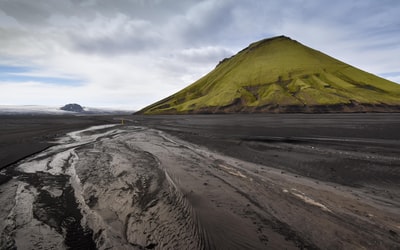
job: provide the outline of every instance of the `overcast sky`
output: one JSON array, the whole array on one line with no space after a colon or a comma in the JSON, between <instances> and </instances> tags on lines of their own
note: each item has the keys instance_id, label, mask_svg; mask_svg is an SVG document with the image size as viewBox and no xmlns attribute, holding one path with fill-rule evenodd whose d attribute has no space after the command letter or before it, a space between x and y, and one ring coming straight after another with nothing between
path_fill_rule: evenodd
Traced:
<instances>
[{"instance_id":1,"label":"overcast sky","mask_svg":"<svg viewBox=\"0 0 400 250\"><path fill-rule=\"evenodd\" d=\"M92 107L121 107L137 110L171 94L190 84L214 68L219 61L236 53L251 43L261 39L279 35L286 35L308 46L321 51L354 66L396 82L400 82L400 0L249 0L245 1L237 0L65 0L61 1L43 0L0 0L0 105L61 105L73 102Z\"/></svg>"}]
</instances>

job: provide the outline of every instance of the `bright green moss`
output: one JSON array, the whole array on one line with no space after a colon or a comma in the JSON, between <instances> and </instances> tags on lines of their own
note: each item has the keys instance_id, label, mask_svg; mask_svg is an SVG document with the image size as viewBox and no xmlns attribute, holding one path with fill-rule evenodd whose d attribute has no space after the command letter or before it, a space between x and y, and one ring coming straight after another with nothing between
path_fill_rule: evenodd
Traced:
<instances>
[{"instance_id":1,"label":"bright green moss","mask_svg":"<svg viewBox=\"0 0 400 250\"><path fill-rule=\"evenodd\" d=\"M213 71L179 92L166 99L145 108L141 112L148 114L171 113L185 113L211 107L224 107L240 99L243 106L253 107L275 104L282 106L289 105L324 105L345 104L354 101L365 104L379 104L400 105L400 85L378 77L341 62L318 51L314 50L286 37L277 37L254 43L234 56L221 62Z\"/></svg>"}]
</instances>

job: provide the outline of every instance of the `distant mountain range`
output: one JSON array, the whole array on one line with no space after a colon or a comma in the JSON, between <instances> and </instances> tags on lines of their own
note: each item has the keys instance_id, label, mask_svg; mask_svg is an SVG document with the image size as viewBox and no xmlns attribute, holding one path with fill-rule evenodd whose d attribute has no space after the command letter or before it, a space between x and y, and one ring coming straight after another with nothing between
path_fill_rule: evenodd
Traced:
<instances>
[{"instance_id":1,"label":"distant mountain range","mask_svg":"<svg viewBox=\"0 0 400 250\"><path fill-rule=\"evenodd\" d=\"M130 114L134 111L125 110L121 110L110 108L99 108L83 107L77 104L68 104L62 107L49 106L35 105L0 105L0 115L101 115L124 114Z\"/></svg>"},{"instance_id":2,"label":"distant mountain range","mask_svg":"<svg viewBox=\"0 0 400 250\"><path fill-rule=\"evenodd\" d=\"M356 68L284 36L280 36L255 42L232 57L223 60L209 73L189 86L174 94L141 110L138 114L180 114L203 113L257 113L304 112L308 113L323 112L400 112L400 85Z\"/></svg>"}]
</instances>

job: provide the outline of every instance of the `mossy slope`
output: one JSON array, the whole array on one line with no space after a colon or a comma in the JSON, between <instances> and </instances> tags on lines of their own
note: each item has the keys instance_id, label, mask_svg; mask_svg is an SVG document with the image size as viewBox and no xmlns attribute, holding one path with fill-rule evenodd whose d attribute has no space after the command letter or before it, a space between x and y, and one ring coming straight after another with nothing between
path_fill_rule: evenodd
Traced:
<instances>
[{"instance_id":1,"label":"mossy slope","mask_svg":"<svg viewBox=\"0 0 400 250\"><path fill-rule=\"evenodd\" d=\"M138 113L149 114L174 114L197 113L272 112L323 112L392 111L400 111L400 85L381 78L351 66L315 50L305 46L287 37L282 36L259 41L250 45L231 58L222 60L215 69L194 83L173 95L143 109Z\"/></svg>"}]
</instances>

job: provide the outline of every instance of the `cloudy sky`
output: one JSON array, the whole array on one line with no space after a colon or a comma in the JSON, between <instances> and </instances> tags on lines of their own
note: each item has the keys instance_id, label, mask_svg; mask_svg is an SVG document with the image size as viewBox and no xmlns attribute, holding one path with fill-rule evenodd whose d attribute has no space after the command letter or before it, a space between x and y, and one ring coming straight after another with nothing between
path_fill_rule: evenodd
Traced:
<instances>
[{"instance_id":1,"label":"cloudy sky","mask_svg":"<svg viewBox=\"0 0 400 250\"><path fill-rule=\"evenodd\" d=\"M0 0L0 105L61 105L73 102L86 106L130 108L136 110L173 93L188 85L214 68L221 59L231 56L251 43L261 39L279 35L286 35L306 45L367 71L400 83L400 0L249 0L245 1L237 0L65 0L61 1L43 0Z\"/></svg>"}]
</instances>

